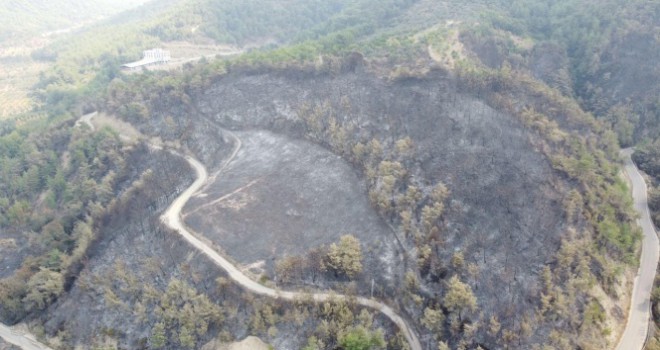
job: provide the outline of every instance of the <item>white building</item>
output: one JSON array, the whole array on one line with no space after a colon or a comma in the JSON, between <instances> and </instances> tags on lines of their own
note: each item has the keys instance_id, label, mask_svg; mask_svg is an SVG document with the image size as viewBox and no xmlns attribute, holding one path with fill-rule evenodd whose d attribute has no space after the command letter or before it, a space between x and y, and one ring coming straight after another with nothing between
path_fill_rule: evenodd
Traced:
<instances>
[{"instance_id":1,"label":"white building","mask_svg":"<svg viewBox=\"0 0 660 350\"><path fill-rule=\"evenodd\" d=\"M143 51L143 58L138 61L129 63L122 65L122 68L133 70L137 69L141 67L166 63L171 60L170 52L159 48L155 49Z\"/></svg>"}]
</instances>

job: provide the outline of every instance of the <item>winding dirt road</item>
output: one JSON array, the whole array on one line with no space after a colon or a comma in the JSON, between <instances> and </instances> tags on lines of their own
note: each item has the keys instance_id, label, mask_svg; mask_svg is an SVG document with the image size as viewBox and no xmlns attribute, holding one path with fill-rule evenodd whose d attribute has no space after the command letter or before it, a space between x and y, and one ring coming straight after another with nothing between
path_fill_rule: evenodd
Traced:
<instances>
[{"instance_id":1,"label":"winding dirt road","mask_svg":"<svg viewBox=\"0 0 660 350\"><path fill-rule=\"evenodd\" d=\"M650 297L660 254L660 247L658 237L651 219L647 201L647 185L631 158L632 149L626 149L621 152L625 159L625 171L632 185L634 208L639 214L638 224L642 227L644 236L639 270L635 279L626 327L616 348L618 350L640 350L644 347L651 317ZM307 293L278 290L261 285L244 274L234 265L193 234L182 221L181 211L191 197L207 184L209 177L205 166L195 158L172 151L173 154L184 157L196 172L196 181L177 197L160 218L169 227L176 231L194 247L206 255L216 264L225 270L232 280L253 293L273 298L288 300L311 298L317 302L323 302L334 298L338 300L348 300L349 296L326 293ZM361 305L381 312L399 327L413 350L423 350L416 335L403 318L387 305L374 300L362 297L351 298ZM18 332L0 323L0 338L25 350L51 350L47 346L36 341L31 334ZM226 131L237 143L231 155L223 165L211 178L216 178L236 156L241 146L241 140L231 132ZM91 120L94 114L82 117L80 122L86 123L94 130ZM157 145L152 147L160 149Z\"/></svg>"},{"instance_id":2,"label":"winding dirt road","mask_svg":"<svg viewBox=\"0 0 660 350\"><path fill-rule=\"evenodd\" d=\"M234 265L205 243L193 235L183 222L181 212L187 201L205 185L210 178L204 165L193 157L181 155L175 151L170 151L174 154L185 158L196 171L196 179L193 184L177 197L167 209L161 217L164 224L176 231L194 247L206 255L216 264L225 270L232 280L246 289L256 294L278 299L291 300L311 298L316 302L322 302L330 300L346 300L351 299L360 305L374 309L382 313L398 326L410 345L411 350L422 350L422 346L415 334L403 318L398 315L391 307L377 301L362 297L349 297L344 295L327 293L310 293L283 291L267 287L256 282L244 274ZM5 341L18 346L25 350L52 350L46 346L36 341L32 335L19 333L0 323L0 335ZM235 140L236 145L232 153L219 170L211 176L214 180L236 156L242 145L241 140L234 134L228 130L222 130ZM96 115L92 113L81 118L76 124L85 123L94 131L94 127L90 120ZM150 145L155 149L162 149L162 146Z\"/></svg>"},{"instance_id":3,"label":"winding dirt road","mask_svg":"<svg viewBox=\"0 0 660 350\"><path fill-rule=\"evenodd\" d=\"M225 270L232 280L249 291L259 295L280 299L288 300L303 299L311 297L315 302L323 302L331 299L340 300L348 300L349 296L326 293L307 293L277 290L260 284L247 276L238 268L205 243L199 239L186 227L181 218L181 211L189 199L201 188L207 183L209 177L205 166L196 159L189 156L183 156L195 170L197 177L193 184L177 197L160 218L169 227L176 231L194 247L206 255L216 264ZM410 345L412 350L422 350L422 347L416 335L403 318L398 315L392 308L382 303L364 297L350 298L360 305L374 309L382 313L398 326ZM236 147L233 153L218 172L213 175L216 176L222 171L224 167L232 161L236 155L239 147ZM234 135L229 134L237 140L239 146L241 141Z\"/></svg>"},{"instance_id":4,"label":"winding dirt road","mask_svg":"<svg viewBox=\"0 0 660 350\"><path fill-rule=\"evenodd\" d=\"M642 254L640 260L640 266L634 284L626 327L620 339L617 350L642 350L645 344L651 317L651 309L650 298L660 253L659 240L652 222L647 202L647 187L645 182L631 158L633 150L629 148L622 151L622 154L625 158L625 171L632 185L634 207L640 216L637 221L643 232Z\"/></svg>"}]
</instances>

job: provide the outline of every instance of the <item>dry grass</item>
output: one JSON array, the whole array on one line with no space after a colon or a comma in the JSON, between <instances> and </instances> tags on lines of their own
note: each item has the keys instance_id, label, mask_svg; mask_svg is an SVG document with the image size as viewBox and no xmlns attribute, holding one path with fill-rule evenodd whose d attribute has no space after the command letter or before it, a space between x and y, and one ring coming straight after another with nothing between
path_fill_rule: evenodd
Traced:
<instances>
[{"instance_id":1,"label":"dry grass","mask_svg":"<svg viewBox=\"0 0 660 350\"><path fill-rule=\"evenodd\" d=\"M99 113L90 120L96 129L100 129L104 127L108 127L118 132L121 138L130 141L134 141L143 137L143 135L134 127L132 125L113 116L107 115L103 113Z\"/></svg>"},{"instance_id":2,"label":"dry grass","mask_svg":"<svg viewBox=\"0 0 660 350\"><path fill-rule=\"evenodd\" d=\"M620 296L618 299L610 297L598 284L591 290L591 295L599 301L606 313L606 318L604 328L612 330L609 334L604 335L607 339L608 343L613 348L617 345L619 338L623 333L625 328L631 299L632 287L635 276L635 272L631 271L626 271L621 277L621 282L615 286L616 295Z\"/></svg>"},{"instance_id":3,"label":"dry grass","mask_svg":"<svg viewBox=\"0 0 660 350\"><path fill-rule=\"evenodd\" d=\"M448 69L453 70L457 62L466 58L466 52L464 47L459 38L460 33L459 26L461 22L458 21L448 20L444 26L432 28L436 30L429 31L425 31L425 34L429 36L429 38L434 38L429 40L428 51L429 56L436 62Z\"/></svg>"}]
</instances>

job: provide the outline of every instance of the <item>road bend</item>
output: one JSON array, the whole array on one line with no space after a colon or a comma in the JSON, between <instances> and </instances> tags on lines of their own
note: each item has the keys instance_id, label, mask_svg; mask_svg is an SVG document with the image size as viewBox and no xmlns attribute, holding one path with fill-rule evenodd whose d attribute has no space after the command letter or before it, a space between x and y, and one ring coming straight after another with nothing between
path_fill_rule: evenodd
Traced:
<instances>
[{"instance_id":1,"label":"road bend","mask_svg":"<svg viewBox=\"0 0 660 350\"><path fill-rule=\"evenodd\" d=\"M277 299L291 300L311 298L314 302L324 302L330 300L353 300L358 304L378 311L388 317L401 331L410 345L412 350L422 350L422 347L416 335L404 319L400 316L390 307L380 302L365 297L349 297L341 294L325 293L315 293L283 291L267 287L256 282L244 274L234 265L205 243L193 235L183 222L181 218L181 211L190 198L207 183L209 177L205 166L195 158L172 151L173 154L184 157L195 170L196 174L196 181L175 199L161 217L162 222L178 233L195 248L209 257L215 264L224 269L232 280L246 289L256 294ZM0 323L0 335L5 341L18 346L25 350L51 350L50 348L36 341L32 335L19 333ZM214 177L218 175L236 156L241 144L241 140L232 133L231 137L236 139L237 145L231 155ZM91 120L95 114L91 114L80 119L82 123L88 124L92 130L94 130ZM159 146L150 145L156 149L163 149Z\"/></svg>"},{"instance_id":2,"label":"road bend","mask_svg":"<svg viewBox=\"0 0 660 350\"><path fill-rule=\"evenodd\" d=\"M208 181L208 174L204 165L195 158L188 156L183 156L196 171L196 181L176 198L161 217L163 223L180 234L187 242L210 258L215 264L224 269L233 281L252 293L277 299L292 300L311 299L316 302L322 302L330 300L354 300L358 304L379 311L396 324L409 343L412 350L422 350L422 346L413 330L408 326L407 322L390 307L380 302L364 297L349 297L344 295L328 293L316 293L284 291L264 286L245 275L242 271L208 245L199 239L186 227L181 218L181 212L187 201ZM230 157L225 166L234 158Z\"/></svg>"}]
</instances>

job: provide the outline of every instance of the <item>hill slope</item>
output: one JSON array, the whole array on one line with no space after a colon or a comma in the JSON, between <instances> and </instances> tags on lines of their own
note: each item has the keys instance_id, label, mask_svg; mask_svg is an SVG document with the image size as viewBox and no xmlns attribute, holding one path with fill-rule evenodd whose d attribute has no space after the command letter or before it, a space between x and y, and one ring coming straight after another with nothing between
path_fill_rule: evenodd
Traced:
<instances>
[{"instance_id":1,"label":"hill slope","mask_svg":"<svg viewBox=\"0 0 660 350\"><path fill-rule=\"evenodd\" d=\"M9 267L0 286L4 320L31 319L42 325L47 336L62 333L67 346L97 344L110 340L130 349L164 338L165 347L198 346L215 337L227 338L256 334L281 348L302 348L311 335L329 348L339 346L346 333L384 329L390 348L401 349L400 339L378 315L362 315L354 305L313 307L256 301L233 287L158 223L158 213L187 178L185 167L163 154L151 155L143 144L127 145L115 133L68 130L79 109L102 109L181 150L192 152L216 172L238 142L225 131L230 129L247 143L229 167L191 201L187 224L265 282L288 288L340 289L363 295L374 294L397 308L433 346L500 348L611 348L624 320L627 289L636 260L639 239L625 184L619 176L617 138L626 144L653 133L636 127L627 110L643 110L646 122L654 121L655 65L638 61L655 55L654 16L653 2L607 1L600 10L595 2L475 1L467 5L423 0L241 1L193 0L180 3L168 2L153 14L138 8L52 45L56 67L42 78L37 91L51 119L45 132L8 126L1 134L2 176L13 180L2 188L0 224L15 228L7 239L25 248L4 256ZM116 66L147 48L172 39L261 46L230 61L211 60L177 71L124 75ZM338 239L348 234L359 239L361 272L346 274L334 260ZM62 278L67 282L56 290L36 293L33 286ZM70 313L73 304L97 308L105 317L91 320L87 312ZM202 295L222 302L217 313L195 315L189 311L202 306L217 310ZM93 241L87 246L83 226L93 226ZM97 198L87 190L104 182L104 192ZM49 171L41 174L30 157L37 157ZM631 83L629 75L641 75L639 86ZM109 205L108 191L122 197ZM92 150L108 144L110 153ZM153 260L166 255L165 264ZM44 137L55 144L37 142Z\"/></svg>"},{"instance_id":2,"label":"hill slope","mask_svg":"<svg viewBox=\"0 0 660 350\"><path fill-rule=\"evenodd\" d=\"M148 0L96 0L77 2L58 0L51 1L47 0L28 1L24 0L7 0L0 5L0 17L4 19L0 31L0 42L4 40L57 30L63 30L80 25L83 23L96 20L100 17L104 17L118 13L147 1Z\"/></svg>"}]
</instances>

